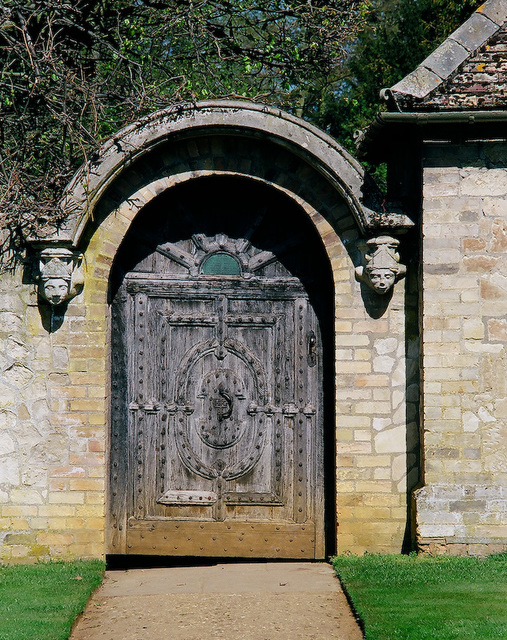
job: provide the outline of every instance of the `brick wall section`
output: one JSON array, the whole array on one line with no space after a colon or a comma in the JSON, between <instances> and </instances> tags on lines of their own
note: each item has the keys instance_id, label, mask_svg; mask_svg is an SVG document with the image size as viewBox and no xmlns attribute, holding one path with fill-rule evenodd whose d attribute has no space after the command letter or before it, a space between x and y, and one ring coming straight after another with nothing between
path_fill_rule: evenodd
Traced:
<instances>
[{"instance_id":1,"label":"brick wall section","mask_svg":"<svg viewBox=\"0 0 507 640\"><path fill-rule=\"evenodd\" d=\"M178 183L221 172L241 174L276 185L298 201L312 219L321 236L332 265L336 289L336 405L338 550L359 553L366 551L401 551L407 525L407 496L418 478L417 371L418 356L414 294L406 294L403 281L397 285L393 299L380 310L375 296L354 278L354 266L358 266L357 229L349 211L322 177L282 148L261 142L209 137L184 142L143 160L126 171L95 212L95 229L85 250L85 282L83 294L71 301L62 326L49 334L42 326L33 285L21 284L21 273L1 279L0 338L1 397L0 414L0 560L4 561L57 557L98 557L106 553L106 520L109 374L108 369L108 319L107 288L110 269L119 246L138 210L162 192ZM407 319L406 304L411 310Z\"/></svg>"},{"instance_id":2,"label":"brick wall section","mask_svg":"<svg viewBox=\"0 0 507 640\"><path fill-rule=\"evenodd\" d=\"M423 314L425 487L417 492L417 520L419 545L425 549L475 553L507 547L507 388L506 384L507 296L507 210L504 203L507 193L507 146L498 144L470 144L459 149L450 145L427 145L424 163L423 248Z\"/></svg>"}]
</instances>

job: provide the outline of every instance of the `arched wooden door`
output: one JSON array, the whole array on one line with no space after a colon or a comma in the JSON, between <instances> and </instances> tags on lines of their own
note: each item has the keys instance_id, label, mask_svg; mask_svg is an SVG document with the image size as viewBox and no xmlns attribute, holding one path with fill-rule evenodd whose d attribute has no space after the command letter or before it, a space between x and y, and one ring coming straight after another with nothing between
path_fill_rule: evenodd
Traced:
<instances>
[{"instance_id":1,"label":"arched wooden door","mask_svg":"<svg viewBox=\"0 0 507 640\"><path fill-rule=\"evenodd\" d=\"M248 240L219 234L212 237L197 235L179 242L162 244L124 277L112 307L112 415L110 553L192 556L284 558L324 558L323 442L321 399L322 380L321 343L317 319L301 282L289 274L273 253L257 249Z\"/></svg>"}]
</instances>

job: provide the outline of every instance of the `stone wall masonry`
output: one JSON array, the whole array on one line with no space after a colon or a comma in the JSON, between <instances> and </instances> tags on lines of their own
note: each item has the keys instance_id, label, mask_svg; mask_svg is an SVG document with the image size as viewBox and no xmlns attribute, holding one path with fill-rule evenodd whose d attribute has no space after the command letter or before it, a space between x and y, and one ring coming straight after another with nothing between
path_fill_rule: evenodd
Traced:
<instances>
[{"instance_id":1,"label":"stone wall masonry","mask_svg":"<svg viewBox=\"0 0 507 640\"><path fill-rule=\"evenodd\" d=\"M507 146L500 144L475 143L459 149L450 145L427 145L424 163L423 245L423 326L425 487L416 493L418 537L420 545L427 549L453 545L469 545L460 549L471 553L488 545L507 544L507 390L506 381L507 245Z\"/></svg>"},{"instance_id":2,"label":"stone wall masonry","mask_svg":"<svg viewBox=\"0 0 507 640\"><path fill-rule=\"evenodd\" d=\"M386 553L399 552L410 542L409 497L413 488L419 482L419 344L417 332L417 297L413 294L416 281L410 268L407 280L397 283L392 299L381 314L375 313L370 305L376 298L367 289L351 279L348 261L343 259L334 266L338 286L336 302L337 436L337 491L338 551L359 554L373 550Z\"/></svg>"},{"instance_id":3,"label":"stone wall masonry","mask_svg":"<svg viewBox=\"0 0 507 640\"><path fill-rule=\"evenodd\" d=\"M507 551L507 488L503 486L479 485L474 486L452 485L434 485L420 489L416 492L418 509L418 544L421 551L433 555L445 554L460 555L483 555Z\"/></svg>"},{"instance_id":4,"label":"stone wall masonry","mask_svg":"<svg viewBox=\"0 0 507 640\"><path fill-rule=\"evenodd\" d=\"M110 269L118 249L137 211L167 188L214 173L238 173L269 183L267 157L273 158L273 149L257 148L233 137L232 141L204 138L182 143L172 157L169 152L122 176L96 214L85 251L83 293L70 302L62 325L55 331L47 331L47 319L41 318L34 285L22 284L22 271L0 278L0 563L62 557L101 557L107 552L106 521L109 378L109 349L107 289ZM396 284L393 297L382 300L366 286L356 281L354 269L359 260L357 227L350 213L327 182L299 161L286 161L287 152L279 148L275 185L303 207L317 228L331 262L335 282L337 497L337 550L361 553L368 551L400 552L407 535L408 496L419 478L418 407L418 348L415 270L412 265L406 279Z\"/></svg>"},{"instance_id":5,"label":"stone wall masonry","mask_svg":"<svg viewBox=\"0 0 507 640\"><path fill-rule=\"evenodd\" d=\"M21 270L11 274L3 274L0 284L0 561L8 562L60 557L99 556L103 553L104 481L104 331L98 341L93 338L97 333L85 331L91 320L81 301L69 308L63 325L58 332L48 332L43 326L34 285L23 284Z\"/></svg>"}]
</instances>

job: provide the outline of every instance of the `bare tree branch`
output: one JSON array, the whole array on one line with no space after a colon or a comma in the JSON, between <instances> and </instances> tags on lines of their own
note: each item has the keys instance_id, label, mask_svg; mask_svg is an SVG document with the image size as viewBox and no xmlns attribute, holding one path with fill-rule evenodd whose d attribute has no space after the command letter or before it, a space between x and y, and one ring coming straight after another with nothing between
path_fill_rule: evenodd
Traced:
<instances>
[{"instance_id":1,"label":"bare tree branch","mask_svg":"<svg viewBox=\"0 0 507 640\"><path fill-rule=\"evenodd\" d=\"M0 251L18 251L24 234L43 234L48 225L59 224L61 213L57 205L65 186L78 166L114 132L151 111L182 101L226 97L260 100L294 111L301 108L303 116L311 118L326 92L332 91L340 77L347 44L361 26L362 10L369 0L255 0L141 0L137 2L121 0L5 0L0 7L0 227L10 231L0 237Z\"/></svg>"}]
</instances>

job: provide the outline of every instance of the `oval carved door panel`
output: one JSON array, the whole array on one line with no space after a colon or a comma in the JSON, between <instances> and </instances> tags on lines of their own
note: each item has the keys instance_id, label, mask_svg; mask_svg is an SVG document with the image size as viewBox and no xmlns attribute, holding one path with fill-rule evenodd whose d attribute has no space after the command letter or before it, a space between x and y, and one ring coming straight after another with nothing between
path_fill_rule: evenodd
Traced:
<instances>
[{"instance_id":1,"label":"oval carved door panel","mask_svg":"<svg viewBox=\"0 0 507 640\"><path fill-rule=\"evenodd\" d=\"M113 305L111 495L109 552L138 554L308 558L323 557L322 436L320 402L321 374L318 324L301 282L287 274L272 254L256 250L244 239L196 236L191 241L158 246L156 258L127 274Z\"/></svg>"}]
</instances>

